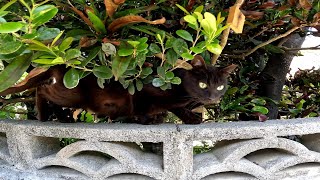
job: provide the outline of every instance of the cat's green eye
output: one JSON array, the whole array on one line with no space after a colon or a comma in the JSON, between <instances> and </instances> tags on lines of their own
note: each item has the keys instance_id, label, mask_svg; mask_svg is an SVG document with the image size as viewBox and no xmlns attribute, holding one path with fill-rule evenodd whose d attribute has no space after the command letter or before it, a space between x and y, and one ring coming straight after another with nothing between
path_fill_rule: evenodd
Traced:
<instances>
[{"instance_id":1,"label":"cat's green eye","mask_svg":"<svg viewBox=\"0 0 320 180\"><path fill-rule=\"evenodd\" d=\"M223 90L224 89L224 85L220 85L222 86L218 86L217 89L219 91Z\"/></svg>"},{"instance_id":2,"label":"cat's green eye","mask_svg":"<svg viewBox=\"0 0 320 180\"><path fill-rule=\"evenodd\" d=\"M207 88L207 84L202 82L200 82L199 85L200 88L203 89Z\"/></svg>"}]
</instances>

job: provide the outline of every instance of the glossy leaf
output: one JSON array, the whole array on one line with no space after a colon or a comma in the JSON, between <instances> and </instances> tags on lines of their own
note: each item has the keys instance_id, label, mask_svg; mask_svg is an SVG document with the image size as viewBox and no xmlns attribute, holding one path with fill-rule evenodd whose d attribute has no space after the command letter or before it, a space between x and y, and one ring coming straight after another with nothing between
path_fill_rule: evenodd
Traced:
<instances>
[{"instance_id":1,"label":"glossy leaf","mask_svg":"<svg viewBox=\"0 0 320 180\"><path fill-rule=\"evenodd\" d=\"M169 49L165 55L166 57L167 62L172 65L175 65L177 61L178 57L178 55L173 49Z\"/></svg>"},{"instance_id":2,"label":"glossy leaf","mask_svg":"<svg viewBox=\"0 0 320 180\"><path fill-rule=\"evenodd\" d=\"M253 112L259 112L263 114L267 114L269 111L266 107L260 106L254 106L252 109Z\"/></svg>"},{"instance_id":3,"label":"glossy leaf","mask_svg":"<svg viewBox=\"0 0 320 180\"><path fill-rule=\"evenodd\" d=\"M176 33L177 35L184 39L188 41L193 42L193 40L192 36L188 31L184 30L177 30Z\"/></svg>"},{"instance_id":4,"label":"glossy leaf","mask_svg":"<svg viewBox=\"0 0 320 180\"><path fill-rule=\"evenodd\" d=\"M70 48L72 41L73 43L73 38L71 37L67 37L67 38L63 40L59 47L60 52L61 51L64 51Z\"/></svg>"},{"instance_id":5,"label":"glossy leaf","mask_svg":"<svg viewBox=\"0 0 320 180\"><path fill-rule=\"evenodd\" d=\"M13 59L13 61L7 66L6 66L4 70L0 72L0 92L10 87L20 79L23 74L28 68L30 66L31 60L31 54L25 54Z\"/></svg>"},{"instance_id":6,"label":"glossy leaf","mask_svg":"<svg viewBox=\"0 0 320 180\"><path fill-rule=\"evenodd\" d=\"M213 43L211 44L206 45L207 50L214 54L221 54L222 50L222 47L218 44Z\"/></svg>"},{"instance_id":7,"label":"glossy leaf","mask_svg":"<svg viewBox=\"0 0 320 180\"><path fill-rule=\"evenodd\" d=\"M188 51L188 46L186 42L182 39L179 38L177 39L173 42L173 48L176 53L180 55L183 53L187 53Z\"/></svg>"},{"instance_id":8,"label":"glossy leaf","mask_svg":"<svg viewBox=\"0 0 320 180\"><path fill-rule=\"evenodd\" d=\"M65 74L63 78L63 82L66 88L71 89L75 88L79 83L80 79L80 76L78 70L77 70L73 68L72 68L68 70Z\"/></svg>"},{"instance_id":9,"label":"glossy leaf","mask_svg":"<svg viewBox=\"0 0 320 180\"><path fill-rule=\"evenodd\" d=\"M53 18L57 13L58 12L58 8L57 8L53 5L41 5L43 6L39 6L32 11L33 19L32 18L32 23L37 26L41 25L47 22Z\"/></svg>"},{"instance_id":10,"label":"glossy leaf","mask_svg":"<svg viewBox=\"0 0 320 180\"><path fill-rule=\"evenodd\" d=\"M252 99L251 102L257 105L261 105L262 106L266 104L266 100L265 100L261 98L254 98L256 99Z\"/></svg>"},{"instance_id":11,"label":"glossy leaf","mask_svg":"<svg viewBox=\"0 0 320 180\"><path fill-rule=\"evenodd\" d=\"M18 51L23 47L23 43L13 38L11 35L7 34L0 34L0 55L9 55L14 53Z\"/></svg>"},{"instance_id":12,"label":"glossy leaf","mask_svg":"<svg viewBox=\"0 0 320 180\"><path fill-rule=\"evenodd\" d=\"M178 85L181 84L181 79L178 77L173 77L175 78L171 79L171 83L174 84Z\"/></svg>"},{"instance_id":13,"label":"glossy leaf","mask_svg":"<svg viewBox=\"0 0 320 180\"><path fill-rule=\"evenodd\" d=\"M118 50L118 55L121 56L128 56L133 54L134 50L135 49L125 49L123 48Z\"/></svg>"},{"instance_id":14,"label":"glossy leaf","mask_svg":"<svg viewBox=\"0 0 320 180\"><path fill-rule=\"evenodd\" d=\"M155 53L160 53L161 51L160 47L155 43L151 43L149 47L149 49L152 53L157 54Z\"/></svg>"},{"instance_id":15,"label":"glossy leaf","mask_svg":"<svg viewBox=\"0 0 320 180\"><path fill-rule=\"evenodd\" d=\"M170 80L174 78L174 73L170 71L168 71L167 73L166 71L165 78L168 80Z\"/></svg>"},{"instance_id":16,"label":"glossy leaf","mask_svg":"<svg viewBox=\"0 0 320 180\"><path fill-rule=\"evenodd\" d=\"M58 28L53 28L41 27L37 32L38 34L36 39L41 41L53 39L58 36L61 32Z\"/></svg>"},{"instance_id":17,"label":"glossy leaf","mask_svg":"<svg viewBox=\"0 0 320 180\"><path fill-rule=\"evenodd\" d=\"M195 57L194 56L187 52L188 53L183 53L182 52L181 57L187 60L191 60Z\"/></svg>"},{"instance_id":18,"label":"glossy leaf","mask_svg":"<svg viewBox=\"0 0 320 180\"><path fill-rule=\"evenodd\" d=\"M67 61L72 59L79 58L81 55L81 51L78 49L70 49L66 51L66 53L65 57Z\"/></svg>"},{"instance_id":19,"label":"glossy leaf","mask_svg":"<svg viewBox=\"0 0 320 180\"><path fill-rule=\"evenodd\" d=\"M113 77L112 71L109 67L105 66L100 66L93 68L93 74L97 77L103 79L109 79Z\"/></svg>"},{"instance_id":20,"label":"glossy leaf","mask_svg":"<svg viewBox=\"0 0 320 180\"><path fill-rule=\"evenodd\" d=\"M154 80L153 78L152 85L155 87L159 87L164 85L165 83L165 81L163 79L159 78L155 78Z\"/></svg>"},{"instance_id":21,"label":"glossy leaf","mask_svg":"<svg viewBox=\"0 0 320 180\"><path fill-rule=\"evenodd\" d=\"M3 23L0 23L0 33L11 33L19 31L24 25L22 23L18 22L7 22Z\"/></svg>"},{"instance_id":22,"label":"glossy leaf","mask_svg":"<svg viewBox=\"0 0 320 180\"><path fill-rule=\"evenodd\" d=\"M118 80L124 73L127 69L130 63L131 59L131 57L124 57L116 56L113 58L112 65L112 72L115 78L115 80Z\"/></svg>"}]
</instances>

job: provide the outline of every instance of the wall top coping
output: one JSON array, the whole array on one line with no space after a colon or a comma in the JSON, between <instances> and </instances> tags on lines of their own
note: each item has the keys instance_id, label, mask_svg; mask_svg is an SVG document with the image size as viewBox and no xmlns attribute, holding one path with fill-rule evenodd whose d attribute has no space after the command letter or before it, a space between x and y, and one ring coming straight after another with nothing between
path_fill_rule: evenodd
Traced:
<instances>
[{"instance_id":1,"label":"wall top coping","mask_svg":"<svg viewBox=\"0 0 320 180\"><path fill-rule=\"evenodd\" d=\"M212 140L230 139L257 138L265 137L286 136L293 134L310 134L319 132L320 124L320 118L299 118L301 119L279 120L269 120L265 122L251 121L216 123L205 123L197 125L173 124L147 125L112 123L114 124L101 123L97 124L79 123L39 122L41 121L23 120L0 120L0 132L10 132L10 128L18 128L25 133L36 136L57 137L71 137L90 140L112 140L114 141L126 139L128 141L132 141L143 140L151 142L161 142L168 140L172 135L184 137L193 140L198 140L206 138Z\"/></svg>"}]
</instances>

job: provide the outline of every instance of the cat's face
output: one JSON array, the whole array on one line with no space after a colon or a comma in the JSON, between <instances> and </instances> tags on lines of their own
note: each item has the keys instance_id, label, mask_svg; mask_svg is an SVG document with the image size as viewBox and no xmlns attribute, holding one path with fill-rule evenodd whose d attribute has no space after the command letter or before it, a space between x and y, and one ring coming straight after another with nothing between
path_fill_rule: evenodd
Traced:
<instances>
[{"instance_id":1,"label":"cat's face","mask_svg":"<svg viewBox=\"0 0 320 180\"><path fill-rule=\"evenodd\" d=\"M231 65L227 67L223 68L217 68L210 65L205 65L203 60L203 62L198 62L198 64L193 64L193 69L189 71L183 79L182 83L184 87L192 99L205 105L213 104L218 102L221 96L226 92L227 88L227 83L229 75L236 67L236 65Z\"/></svg>"}]
</instances>

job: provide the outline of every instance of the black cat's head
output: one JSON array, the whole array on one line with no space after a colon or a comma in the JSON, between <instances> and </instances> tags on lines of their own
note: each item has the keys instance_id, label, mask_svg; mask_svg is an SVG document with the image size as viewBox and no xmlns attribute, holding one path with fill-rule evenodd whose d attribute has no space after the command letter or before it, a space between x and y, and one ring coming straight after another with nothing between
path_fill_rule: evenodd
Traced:
<instances>
[{"instance_id":1,"label":"black cat's head","mask_svg":"<svg viewBox=\"0 0 320 180\"><path fill-rule=\"evenodd\" d=\"M238 66L233 64L223 68L218 68L211 65L207 65L201 56L197 55L191 62L192 67L193 66L192 70L187 71L185 75L182 80L182 83L189 96L199 103L206 105L212 104L218 102L220 98L226 91L228 78L230 74Z\"/></svg>"}]
</instances>

